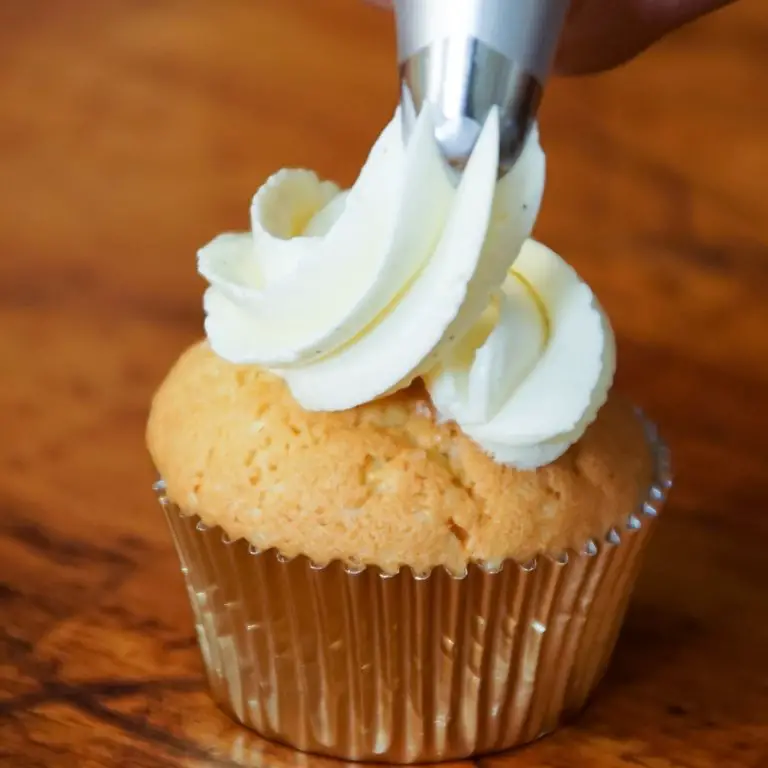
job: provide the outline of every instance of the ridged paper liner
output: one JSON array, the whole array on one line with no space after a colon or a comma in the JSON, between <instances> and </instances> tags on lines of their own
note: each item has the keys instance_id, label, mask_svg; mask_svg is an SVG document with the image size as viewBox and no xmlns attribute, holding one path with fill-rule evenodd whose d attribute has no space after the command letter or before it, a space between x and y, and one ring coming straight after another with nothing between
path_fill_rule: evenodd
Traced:
<instances>
[{"instance_id":1,"label":"ridged paper liner","mask_svg":"<svg viewBox=\"0 0 768 768\"><path fill-rule=\"evenodd\" d=\"M656 475L647 498L621 529L611 529L603 541L589 540L580 552L540 558L524 564L508 561L494 570L474 563L460 579L441 569L418 575L404 568L394 577L375 568L353 567L336 562L320 567L303 557L288 561L274 550L259 552L242 539L231 543L219 527L207 528L198 518L183 515L165 496L162 480L156 486L178 550L196 622L196 628L213 695L236 719L265 737L303 750L352 760L409 763L447 760L507 749L542 736L582 708L608 664L641 562L640 556L670 483L668 452L650 422L645 425L656 460Z\"/></svg>"}]
</instances>

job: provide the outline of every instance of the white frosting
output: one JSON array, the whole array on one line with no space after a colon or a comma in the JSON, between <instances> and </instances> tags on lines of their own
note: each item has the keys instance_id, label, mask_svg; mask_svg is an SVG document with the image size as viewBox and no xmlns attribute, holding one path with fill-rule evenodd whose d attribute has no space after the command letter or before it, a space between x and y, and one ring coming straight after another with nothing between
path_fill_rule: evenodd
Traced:
<instances>
[{"instance_id":1,"label":"white frosting","mask_svg":"<svg viewBox=\"0 0 768 768\"><path fill-rule=\"evenodd\" d=\"M252 233L220 235L200 251L197 266L210 285L205 295L206 331L213 349L228 361L264 365L284 378L298 402L309 410L345 410L406 386L417 376L424 376L439 412L459 425L498 460L527 468L551 461L579 437L603 401L613 374L613 336L588 287L555 254L528 240L543 194L545 161L534 129L516 166L498 183L499 117L495 108L489 115L468 164L456 184L435 143L430 112L423 111L405 148L398 113L381 134L355 183L347 192L305 170L282 170L270 178L252 199ZM520 253L515 269L527 284L508 271Z\"/></svg>"},{"instance_id":2,"label":"white frosting","mask_svg":"<svg viewBox=\"0 0 768 768\"><path fill-rule=\"evenodd\" d=\"M541 244L528 239L508 275L498 299L465 342L459 345L426 378L429 391L441 418L455 420L462 429L500 462L523 468L534 468L555 460L580 438L606 400L615 370L615 344L610 324L591 290L561 258Z\"/></svg>"}]
</instances>

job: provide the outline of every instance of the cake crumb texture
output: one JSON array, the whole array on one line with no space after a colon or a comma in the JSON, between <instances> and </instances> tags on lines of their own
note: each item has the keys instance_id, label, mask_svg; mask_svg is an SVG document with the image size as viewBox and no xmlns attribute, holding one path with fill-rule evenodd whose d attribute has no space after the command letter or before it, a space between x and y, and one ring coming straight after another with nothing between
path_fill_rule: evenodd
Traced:
<instances>
[{"instance_id":1,"label":"cake crumb texture","mask_svg":"<svg viewBox=\"0 0 768 768\"><path fill-rule=\"evenodd\" d=\"M613 525L622 526L648 491L653 463L641 425L629 404L614 392L580 441L556 462L531 472L498 465L452 423L437 423L427 392L419 382L392 395L348 411L329 413L302 410L280 378L254 366L234 365L218 357L204 341L183 353L154 397L147 429L148 448L172 500L187 514L197 515L208 525L219 525L231 539L244 537L260 549L276 548L289 557L302 554L321 564L339 559L394 571L405 564L421 571L441 565L460 573L469 561L528 560L539 554L578 550L591 538L602 538Z\"/></svg>"}]
</instances>

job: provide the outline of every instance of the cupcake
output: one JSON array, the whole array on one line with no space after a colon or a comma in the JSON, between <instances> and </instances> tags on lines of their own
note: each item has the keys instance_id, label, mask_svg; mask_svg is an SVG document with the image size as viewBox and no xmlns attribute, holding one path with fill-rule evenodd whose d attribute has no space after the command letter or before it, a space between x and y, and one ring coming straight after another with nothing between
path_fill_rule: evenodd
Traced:
<instances>
[{"instance_id":1,"label":"cupcake","mask_svg":"<svg viewBox=\"0 0 768 768\"><path fill-rule=\"evenodd\" d=\"M147 431L148 448L160 476L157 488L179 554L213 697L239 721L272 741L349 760L418 763L457 759L512 748L549 732L584 705L608 664L651 530L669 484L667 455L652 426L611 387L616 356L611 326L592 292L559 256L530 238L544 186L544 158L535 129L514 169L498 181L499 116L492 110L462 176L454 179L434 142L430 114L424 111L405 147L397 113L379 137L354 185L345 191L305 170L282 170L266 181L251 202L252 232L220 235L199 252L198 269L207 280L205 338L184 352L154 396Z\"/></svg>"}]
</instances>

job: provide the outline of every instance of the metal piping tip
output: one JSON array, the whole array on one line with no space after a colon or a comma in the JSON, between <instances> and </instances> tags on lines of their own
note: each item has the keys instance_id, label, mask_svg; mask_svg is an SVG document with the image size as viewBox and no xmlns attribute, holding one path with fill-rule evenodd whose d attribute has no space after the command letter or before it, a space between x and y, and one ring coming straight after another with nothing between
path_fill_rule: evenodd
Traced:
<instances>
[{"instance_id":1,"label":"metal piping tip","mask_svg":"<svg viewBox=\"0 0 768 768\"><path fill-rule=\"evenodd\" d=\"M466 164L491 107L497 105L500 111L500 176L510 168L518 158L537 113L555 47L570 0L395 0L401 92L401 113L406 142L424 104L432 105L436 139L449 163L460 171Z\"/></svg>"},{"instance_id":2,"label":"metal piping tip","mask_svg":"<svg viewBox=\"0 0 768 768\"><path fill-rule=\"evenodd\" d=\"M513 165L521 151L541 100L542 86L532 75L475 37L441 39L423 48L400 65L402 119L406 141L424 104L432 105L436 139L449 163L457 169L463 169L470 155L491 107L498 104L500 111L500 169L502 173Z\"/></svg>"}]
</instances>

